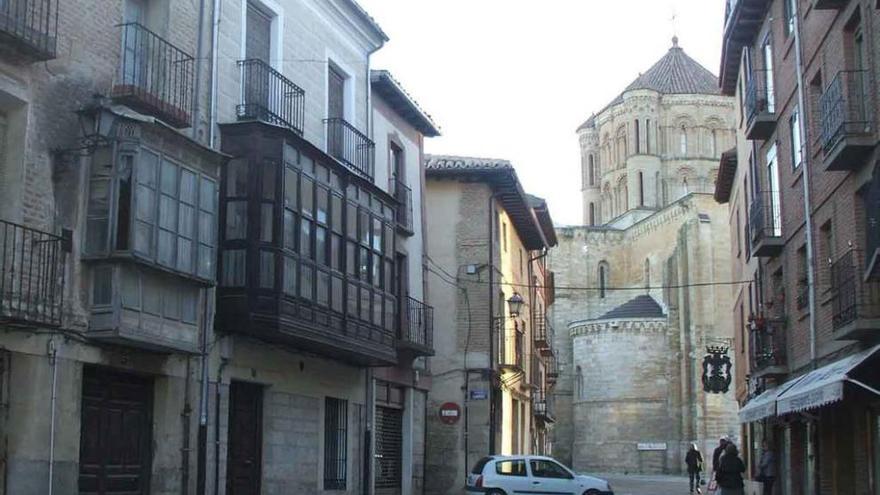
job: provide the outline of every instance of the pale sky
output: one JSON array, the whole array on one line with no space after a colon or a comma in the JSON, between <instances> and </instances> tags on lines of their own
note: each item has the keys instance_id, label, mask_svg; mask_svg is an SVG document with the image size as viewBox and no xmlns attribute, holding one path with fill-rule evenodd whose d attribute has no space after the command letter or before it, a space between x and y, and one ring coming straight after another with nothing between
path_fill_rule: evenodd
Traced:
<instances>
[{"instance_id":1,"label":"pale sky","mask_svg":"<svg viewBox=\"0 0 880 495\"><path fill-rule=\"evenodd\" d=\"M441 128L443 136L426 140L426 152L510 159L526 191L548 199L553 220L559 225L581 224L579 156L576 128L594 112L598 112L636 77L666 53L676 32L684 51L717 75L720 57L724 4L722 0L358 0L392 39L373 57L372 68L389 69Z\"/></svg>"}]
</instances>

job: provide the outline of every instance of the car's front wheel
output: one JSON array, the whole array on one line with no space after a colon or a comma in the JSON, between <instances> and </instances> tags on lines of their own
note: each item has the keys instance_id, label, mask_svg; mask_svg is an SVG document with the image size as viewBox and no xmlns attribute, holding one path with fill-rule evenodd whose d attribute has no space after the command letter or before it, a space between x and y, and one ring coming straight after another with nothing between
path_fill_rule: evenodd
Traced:
<instances>
[{"instance_id":1,"label":"car's front wheel","mask_svg":"<svg viewBox=\"0 0 880 495\"><path fill-rule=\"evenodd\" d=\"M590 489L583 493L585 494L582 495L600 495L600 493L598 490L594 489Z\"/></svg>"},{"instance_id":2,"label":"car's front wheel","mask_svg":"<svg viewBox=\"0 0 880 495\"><path fill-rule=\"evenodd\" d=\"M491 489L485 493L488 495L506 495L504 491L497 489Z\"/></svg>"}]
</instances>

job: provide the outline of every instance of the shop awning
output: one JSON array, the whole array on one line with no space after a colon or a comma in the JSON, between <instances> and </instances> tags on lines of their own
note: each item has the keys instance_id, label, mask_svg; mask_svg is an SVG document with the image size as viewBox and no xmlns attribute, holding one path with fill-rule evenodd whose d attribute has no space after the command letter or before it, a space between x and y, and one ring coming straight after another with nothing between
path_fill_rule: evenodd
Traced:
<instances>
[{"instance_id":1,"label":"shop awning","mask_svg":"<svg viewBox=\"0 0 880 495\"><path fill-rule=\"evenodd\" d=\"M768 417L777 415L777 398L783 393L798 383L802 377L798 377L783 384L769 389L752 399L743 406L738 413L740 423L748 423L761 420Z\"/></svg>"},{"instance_id":2,"label":"shop awning","mask_svg":"<svg viewBox=\"0 0 880 495\"><path fill-rule=\"evenodd\" d=\"M864 383L849 376L854 370L880 350L880 345L878 345L807 373L798 379L796 383L778 396L776 406L778 415L815 408L842 400L844 392L844 384L848 382L853 383L879 395L878 390Z\"/></svg>"}]
</instances>

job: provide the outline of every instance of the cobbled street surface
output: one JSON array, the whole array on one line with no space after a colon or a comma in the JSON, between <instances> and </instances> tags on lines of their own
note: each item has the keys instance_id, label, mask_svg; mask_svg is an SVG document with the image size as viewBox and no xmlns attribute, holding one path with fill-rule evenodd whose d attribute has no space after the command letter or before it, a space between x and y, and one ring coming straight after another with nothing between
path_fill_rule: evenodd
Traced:
<instances>
[{"instance_id":1,"label":"cobbled street surface","mask_svg":"<svg viewBox=\"0 0 880 495\"><path fill-rule=\"evenodd\" d=\"M615 495L688 495L688 482L687 478L678 476L657 476L635 475L607 474L596 474L595 476L606 479L610 482Z\"/></svg>"}]
</instances>

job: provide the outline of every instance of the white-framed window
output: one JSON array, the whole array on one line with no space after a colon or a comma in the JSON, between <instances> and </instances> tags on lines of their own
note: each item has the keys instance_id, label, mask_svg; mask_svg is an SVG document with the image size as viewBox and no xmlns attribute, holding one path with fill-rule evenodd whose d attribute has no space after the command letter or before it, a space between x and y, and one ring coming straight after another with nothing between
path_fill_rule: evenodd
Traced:
<instances>
[{"instance_id":1,"label":"white-framed window","mask_svg":"<svg viewBox=\"0 0 880 495\"><path fill-rule=\"evenodd\" d=\"M800 167L803 158L802 139L800 124L799 107L795 106L789 119L789 128L791 139L790 143L791 147L792 168L796 169Z\"/></svg>"}]
</instances>

